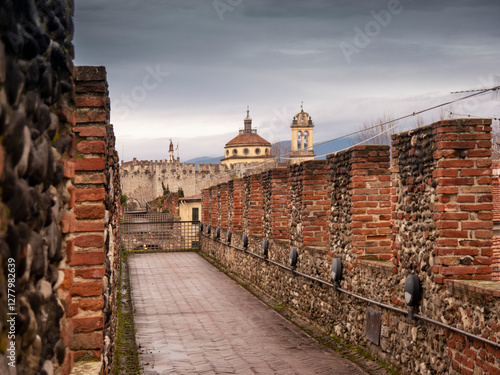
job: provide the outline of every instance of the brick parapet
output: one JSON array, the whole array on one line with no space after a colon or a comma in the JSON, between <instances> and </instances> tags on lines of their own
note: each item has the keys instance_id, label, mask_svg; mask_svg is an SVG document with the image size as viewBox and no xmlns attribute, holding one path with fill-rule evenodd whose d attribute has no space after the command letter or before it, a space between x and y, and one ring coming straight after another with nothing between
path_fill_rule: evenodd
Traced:
<instances>
[{"instance_id":1,"label":"brick parapet","mask_svg":"<svg viewBox=\"0 0 500 375\"><path fill-rule=\"evenodd\" d=\"M462 279L491 280L492 272L493 199L492 192L491 145L491 119L459 119L438 122L432 125L435 134L436 148L434 158L437 163L433 175L436 180L437 201L434 206L438 236L436 243L434 265L435 281L440 282L449 278Z\"/></svg>"},{"instance_id":2,"label":"brick parapet","mask_svg":"<svg viewBox=\"0 0 500 375\"><path fill-rule=\"evenodd\" d=\"M220 215L221 219L220 222L220 226L224 228L228 228L229 212L229 187L227 183L224 183L219 185L220 197Z\"/></svg>"},{"instance_id":3,"label":"brick parapet","mask_svg":"<svg viewBox=\"0 0 500 375\"><path fill-rule=\"evenodd\" d=\"M416 274L420 280L422 293L417 310L420 315L483 335L493 341L499 341L498 309L500 296L497 286L483 279L478 262L494 262L495 247L488 252L488 242L492 230L491 199L491 169L487 122L454 120L435 124L395 135L393 139L393 166L389 166L389 150L387 146L359 146L328 156L326 161L298 163L283 171L272 170L241 180L240 198L236 200L237 188L233 188L234 202L243 202L239 208L233 205L233 215L241 215L248 226L255 179L261 179L263 236L270 239L269 258L287 267L290 247L297 246L299 253L298 272L330 282L331 259L340 257L345 267L340 287L358 295L401 309L406 309L403 285L408 275ZM387 361L397 355L404 359L404 371L460 373L490 371L500 365L494 347L471 340L460 334L452 334L436 325L408 320L398 313L384 309L382 315L381 346L367 344L365 319L359 319L367 314L366 305L335 293L331 294L330 289L268 264L248 254L260 253L261 233L250 235L248 252L244 253L203 238L202 251L209 253L229 268L307 318L327 327L329 331L363 346ZM329 228L328 250L325 246L307 245L308 228L315 225L307 219L321 216L326 211ZM316 170L319 182L326 176L326 201L319 213L311 211L314 201L307 199L318 190L322 194L323 181L315 186L310 180ZM440 253L451 238L457 241L454 254L448 254L451 264L438 264L444 259ZM288 231L282 240L272 236L277 222L286 223ZM233 244L241 247L241 231L233 231ZM475 271L474 280L463 280L464 272ZM460 254L466 247L477 250L477 255ZM419 364L410 360L417 353ZM450 274L444 275L438 273L444 268ZM280 203L271 207L274 198ZM473 283L465 287L461 283Z\"/></svg>"},{"instance_id":4,"label":"brick parapet","mask_svg":"<svg viewBox=\"0 0 500 375\"><path fill-rule=\"evenodd\" d=\"M262 185L262 174L257 174L250 177L250 188L249 211L249 230L248 232L250 236L255 236L253 235L262 236L263 234L263 230L262 226L263 222L263 208Z\"/></svg>"},{"instance_id":5,"label":"brick parapet","mask_svg":"<svg viewBox=\"0 0 500 375\"><path fill-rule=\"evenodd\" d=\"M263 201L265 196L264 211L264 237L276 240L284 240L288 239L289 224L288 203L288 170L284 168L276 168L262 173Z\"/></svg>"},{"instance_id":6,"label":"brick parapet","mask_svg":"<svg viewBox=\"0 0 500 375\"><path fill-rule=\"evenodd\" d=\"M353 147L348 150L327 156L329 203L331 209L329 230L330 234L330 250L337 256L341 256L347 263L348 268L352 267L358 259L387 260L391 258L391 216L390 187L391 181L389 165L390 161L389 146L370 145Z\"/></svg>"},{"instance_id":7,"label":"brick parapet","mask_svg":"<svg viewBox=\"0 0 500 375\"><path fill-rule=\"evenodd\" d=\"M215 232L215 228L219 225L220 216L219 215L219 200L218 187L213 185L210 189L211 193L211 219L210 224Z\"/></svg>"},{"instance_id":8,"label":"brick parapet","mask_svg":"<svg viewBox=\"0 0 500 375\"><path fill-rule=\"evenodd\" d=\"M211 200L210 199L210 190L208 189L203 189L201 193L202 197L202 223L207 225L210 221L211 212L210 207Z\"/></svg>"},{"instance_id":9,"label":"brick parapet","mask_svg":"<svg viewBox=\"0 0 500 375\"><path fill-rule=\"evenodd\" d=\"M74 333L70 345L76 359L93 355L98 359L104 358L106 372L112 371L113 345L116 329L116 311L117 303L116 286L118 282L119 245L119 223L122 212L121 206L119 166L118 154L115 149L115 140L113 128L109 123L109 102L105 67L76 67L75 125L73 130L77 136L75 152L72 160L75 172L74 209L75 216L74 233L71 237L71 265L72 269L71 306L71 321L74 328ZM104 341L104 327L108 327L108 340Z\"/></svg>"},{"instance_id":10,"label":"brick parapet","mask_svg":"<svg viewBox=\"0 0 500 375\"><path fill-rule=\"evenodd\" d=\"M302 207L301 217L302 233L302 246L307 247L312 246L327 249L328 245L328 230L329 226L330 200L328 196L328 173L325 160L314 160L302 162L302 195L301 199Z\"/></svg>"},{"instance_id":11,"label":"brick parapet","mask_svg":"<svg viewBox=\"0 0 500 375\"><path fill-rule=\"evenodd\" d=\"M232 187L233 191L232 198L233 203L232 214L232 222L231 229L234 231L242 232L244 227L243 226L244 201L245 199L245 184L244 179L240 178L232 180Z\"/></svg>"}]
</instances>

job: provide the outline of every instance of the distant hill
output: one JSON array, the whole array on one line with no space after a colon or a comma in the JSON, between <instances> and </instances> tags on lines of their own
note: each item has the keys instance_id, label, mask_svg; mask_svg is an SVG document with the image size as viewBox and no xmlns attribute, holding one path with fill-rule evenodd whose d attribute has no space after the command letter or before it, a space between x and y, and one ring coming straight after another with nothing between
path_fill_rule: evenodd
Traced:
<instances>
[{"instance_id":1,"label":"distant hill","mask_svg":"<svg viewBox=\"0 0 500 375\"><path fill-rule=\"evenodd\" d=\"M223 156L216 157L210 156L201 156L203 157L199 157L191 159L186 161L186 163L193 163L197 166L199 164L219 164L221 159L223 159Z\"/></svg>"},{"instance_id":2,"label":"distant hill","mask_svg":"<svg viewBox=\"0 0 500 375\"><path fill-rule=\"evenodd\" d=\"M352 137L344 138L320 145L314 147L314 151L317 159L325 159L327 154L328 154L342 150L351 146L352 142ZM203 156L201 157L194 158L186 161L186 163L193 163L197 166L199 164L219 164L221 159L225 156L214 157L210 156ZM285 141L277 142L272 146L281 145L282 150L283 149L290 146L292 140L287 140Z\"/></svg>"}]
</instances>

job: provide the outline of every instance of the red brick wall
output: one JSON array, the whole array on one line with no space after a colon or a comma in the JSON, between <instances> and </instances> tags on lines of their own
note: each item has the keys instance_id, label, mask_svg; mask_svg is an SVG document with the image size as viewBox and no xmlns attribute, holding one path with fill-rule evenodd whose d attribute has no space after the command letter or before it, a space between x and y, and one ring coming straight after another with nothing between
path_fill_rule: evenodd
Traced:
<instances>
[{"instance_id":1,"label":"red brick wall","mask_svg":"<svg viewBox=\"0 0 500 375\"><path fill-rule=\"evenodd\" d=\"M261 174L257 174L250 177L250 188L249 217L249 235L252 236L253 235L262 236L263 232L262 223L263 210L262 189L262 178Z\"/></svg>"},{"instance_id":2,"label":"red brick wall","mask_svg":"<svg viewBox=\"0 0 500 375\"><path fill-rule=\"evenodd\" d=\"M232 181L233 183L233 219L232 230L240 232L243 230L243 217L244 195L244 185L245 187L244 179L241 178L237 178Z\"/></svg>"},{"instance_id":3,"label":"red brick wall","mask_svg":"<svg viewBox=\"0 0 500 375\"><path fill-rule=\"evenodd\" d=\"M306 247L310 246L327 248L328 244L328 218L329 212L328 183L327 178L328 171L326 167L326 160L316 160L303 162L302 181L302 222L303 230L302 245Z\"/></svg>"},{"instance_id":4,"label":"red brick wall","mask_svg":"<svg viewBox=\"0 0 500 375\"><path fill-rule=\"evenodd\" d=\"M217 186L214 186L210 188L211 194L211 219L210 223L213 229L211 230L215 231L215 229L218 225L218 220L219 214L218 209L219 203L218 194L218 190Z\"/></svg>"},{"instance_id":5,"label":"red brick wall","mask_svg":"<svg viewBox=\"0 0 500 375\"><path fill-rule=\"evenodd\" d=\"M491 156L491 120L448 120L432 124L438 148L433 157L437 160L437 168L434 172L434 176L437 180L437 190L438 198L434 207L436 214L436 221L439 237L437 241L434 272L436 283L450 278L461 279L491 280L492 270L492 240L493 218Z\"/></svg>"},{"instance_id":6,"label":"red brick wall","mask_svg":"<svg viewBox=\"0 0 500 375\"><path fill-rule=\"evenodd\" d=\"M389 159L390 155L387 146L357 146L352 148L350 174L351 178L350 191L352 203L352 241L353 251L363 257L374 259L388 260L391 256L391 243L390 238L391 226L390 182L391 178L389 167L390 163Z\"/></svg>"},{"instance_id":7,"label":"red brick wall","mask_svg":"<svg viewBox=\"0 0 500 375\"><path fill-rule=\"evenodd\" d=\"M229 188L227 183L226 183L219 185L220 187L220 194L221 214L221 227L226 228L228 227L228 221L229 213L227 208L229 207L229 199L228 195L229 191Z\"/></svg>"},{"instance_id":8,"label":"red brick wall","mask_svg":"<svg viewBox=\"0 0 500 375\"><path fill-rule=\"evenodd\" d=\"M210 222L210 217L211 213L210 208L210 191L209 189L205 189L203 190L202 191L202 222L205 226L206 225Z\"/></svg>"},{"instance_id":9,"label":"red brick wall","mask_svg":"<svg viewBox=\"0 0 500 375\"><path fill-rule=\"evenodd\" d=\"M73 339L70 346L75 353L75 358L92 355L99 359L103 342L103 328L104 324L102 282L105 271L104 261L105 257L105 213L106 209L104 204L106 177L104 173L106 158L106 130L109 116L108 112L106 72L104 67L76 67L76 89L75 110L76 124L73 130L77 136L76 154L72 160L75 165L75 204L74 211L76 219L74 229L75 234L71 242L72 251L70 265L72 266L73 276L71 315L74 328Z\"/></svg>"},{"instance_id":10,"label":"red brick wall","mask_svg":"<svg viewBox=\"0 0 500 375\"><path fill-rule=\"evenodd\" d=\"M493 215L494 229L493 244L492 248L493 252L492 259L492 280L500 282L500 213L500 180L499 175L500 163L497 154L492 159L493 182L492 183L493 205Z\"/></svg>"}]
</instances>

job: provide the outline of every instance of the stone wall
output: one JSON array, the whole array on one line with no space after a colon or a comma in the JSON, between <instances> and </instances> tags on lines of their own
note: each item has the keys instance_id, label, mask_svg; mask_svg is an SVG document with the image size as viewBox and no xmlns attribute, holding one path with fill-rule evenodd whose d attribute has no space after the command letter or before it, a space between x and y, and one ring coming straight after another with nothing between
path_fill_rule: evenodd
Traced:
<instances>
[{"instance_id":1,"label":"stone wall","mask_svg":"<svg viewBox=\"0 0 500 375\"><path fill-rule=\"evenodd\" d=\"M196 164L175 162L170 163L166 160L137 161L134 157L134 160L129 162L123 162L120 169L123 193L129 197L137 199L144 206L146 202L151 201L155 198L163 195L163 186L168 187L171 192L176 192L179 188L183 189L185 196L199 195L202 190L211 186L227 182L234 178L241 178L251 170L256 171L263 170L269 168L269 163L262 165L250 167L243 164L230 167L219 164L199 164L196 171Z\"/></svg>"},{"instance_id":2,"label":"stone wall","mask_svg":"<svg viewBox=\"0 0 500 375\"><path fill-rule=\"evenodd\" d=\"M1 215L0 286L0 374L14 373L14 364L18 374L70 372L73 357L67 347L71 338L71 323L65 314L68 308L68 291L64 274L68 267L66 255L67 224L64 220L73 203L71 193L73 186L69 161L73 151L73 136L74 116L71 108L74 97L72 78L73 72L73 46L72 1L58 2L38 1L24 7L17 1L2 1L0 12L0 126L1 139L0 152ZM6 315L14 311L18 315Z\"/></svg>"},{"instance_id":3,"label":"stone wall","mask_svg":"<svg viewBox=\"0 0 500 375\"><path fill-rule=\"evenodd\" d=\"M0 128L2 142L0 146L1 221L0 282L0 373L33 374L70 374L75 359L89 355L103 361L103 373L111 373L116 322L116 289L118 273L120 198L118 164L118 156L115 150L113 130L109 122L109 105L105 70L101 67L73 67L72 24L73 1L37 1L24 6L12 1L3 1L0 13Z\"/></svg>"},{"instance_id":4,"label":"stone wall","mask_svg":"<svg viewBox=\"0 0 500 375\"><path fill-rule=\"evenodd\" d=\"M321 326L327 331L364 348L377 357L401 367L404 373L496 374L500 366L500 349L440 326L432 321L451 326L497 343L500 339L500 284L492 282L492 245L490 119L444 121L394 136L392 168L387 146L360 146L328 156L326 161L311 161L289 167L286 174L277 169L233 181L228 206L221 205L219 210L230 210L229 217L244 214L240 223L221 227L221 242L202 235L202 250L301 315ZM404 285L408 275L417 275L423 289L416 309L405 305ZM288 258L292 245L298 248L298 262L296 272L276 266L252 255L262 255L262 238L269 239L269 259L289 269ZM299 275L304 274L331 283L331 266L334 258L340 258L345 266L338 290ZM380 332L378 340L366 336L367 314L380 316ZM241 247L241 233L249 233L248 251L244 252L226 244L224 233L233 232L232 246ZM254 213L261 212L261 230L249 234ZM203 221L211 196L203 191ZM262 188L256 190L252 181L262 181ZM273 228L287 225L288 233ZM375 301L370 303L347 293ZM410 311L417 319L407 319ZM211 204L211 215L218 215ZM262 208L251 207L254 201Z\"/></svg>"}]
</instances>

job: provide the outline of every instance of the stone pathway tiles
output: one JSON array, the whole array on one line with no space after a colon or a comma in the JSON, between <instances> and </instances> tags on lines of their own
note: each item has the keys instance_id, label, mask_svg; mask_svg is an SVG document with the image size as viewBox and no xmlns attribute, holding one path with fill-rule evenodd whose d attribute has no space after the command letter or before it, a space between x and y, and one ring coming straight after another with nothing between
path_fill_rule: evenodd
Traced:
<instances>
[{"instance_id":1,"label":"stone pathway tiles","mask_svg":"<svg viewBox=\"0 0 500 375\"><path fill-rule=\"evenodd\" d=\"M131 283L135 312L136 339L145 375L168 374L314 374L366 374L361 369L332 351L326 349L265 305L233 281L195 253L154 253L129 256Z\"/></svg>"}]
</instances>

